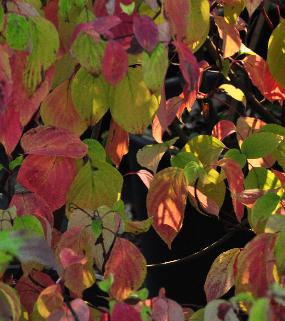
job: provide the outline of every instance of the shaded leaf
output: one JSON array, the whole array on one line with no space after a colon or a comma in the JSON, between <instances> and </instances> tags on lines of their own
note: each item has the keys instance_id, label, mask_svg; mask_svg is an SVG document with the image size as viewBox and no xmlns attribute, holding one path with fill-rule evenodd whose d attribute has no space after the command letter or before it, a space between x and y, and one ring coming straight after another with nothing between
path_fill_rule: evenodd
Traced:
<instances>
[{"instance_id":1,"label":"shaded leaf","mask_svg":"<svg viewBox=\"0 0 285 321\"><path fill-rule=\"evenodd\" d=\"M19 156L13 160L9 162L9 170L12 171L16 168L20 166L22 163L24 159L24 157L25 156L21 155Z\"/></svg>"},{"instance_id":2,"label":"shaded leaf","mask_svg":"<svg viewBox=\"0 0 285 321\"><path fill-rule=\"evenodd\" d=\"M158 29L156 25L150 17L145 15L141 15L143 16L134 16L133 22L133 26L134 34L138 42L146 51L151 52L152 52L155 47L156 47L158 40Z\"/></svg>"}]
</instances>

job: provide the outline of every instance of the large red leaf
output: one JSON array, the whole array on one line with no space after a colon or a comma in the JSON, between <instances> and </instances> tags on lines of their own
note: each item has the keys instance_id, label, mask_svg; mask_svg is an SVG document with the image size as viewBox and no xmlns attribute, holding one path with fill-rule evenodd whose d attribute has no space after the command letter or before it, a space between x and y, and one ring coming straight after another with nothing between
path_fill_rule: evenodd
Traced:
<instances>
[{"instance_id":1,"label":"large red leaf","mask_svg":"<svg viewBox=\"0 0 285 321\"><path fill-rule=\"evenodd\" d=\"M74 158L81 158L86 155L88 149L87 145L82 142L77 136L62 128L59 128L47 126L41 126L34 128L25 133L21 140L21 144L25 152L25 153L34 155L49 156L65 157Z\"/></svg>"},{"instance_id":2,"label":"large red leaf","mask_svg":"<svg viewBox=\"0 0 285 321\"><path fill-rule=\"evenodd\" d=\"M111 85L115 85L123 79L127 73L128 69L128 56L125 50L122 45L118 42L111 40L107 44L105 50L103 58L103 68L102 73L105 78Z\"/></svg>"},{"instance_id":3,"label":"large red leaf","mask_svg":"<svg viewBox=\"0 0 285 321\"><path fill-rule=\"evenodd\" d=\"M154 51L153 50L156 46L158 42L158 29L156 25L153 21L149 16L135 16L133 20L133 28L135 36L138 41L138 42L146 51L150 52Z\"/></svg>"},{"instance_id":4,"label":"large red leaf","mask_svg":"<svg viewBox=\"0 0 285 321\"><path fill-rule=\"evenodd\" d=\"M225 159L219 161L218 163L223 169L227 178L227 179L231 193L233 205L235 212L237 220L240 222L244 214L244 205L240 202L237 199L236 194L241 193L244 189L244 176L241 168L239 164L234 161L235 160L225 158Z\"/></svg>"},{"instance_id":5,"label":"large red leaf","mask_svg":"<svg viewBox=\"0 0 285 321\"><path fill-rule=\"evenodd\" d=\"M3 46L0 46L0 112L4 109L8 102L12 93L12 88L13 84L11 70L8 53L6 51Z\"/></svg>"},{"instance_id":6,"label":"large red leaf","mask_svg":"<svg viewBox=\"0 0 285 321\"><path fill-rule=\"evenodd\" d=\"M127 304L118 302L114 307L113 311L112 312L111 321L120 321L124 320L131 321L141 321L140 313L132 306Z\"/></svg>"},{"instance_id":7,"label":"large red leaf","mask_svg":"<svg viewBox=\"0 0 285 321\"><path fill-rule=\"evenodd\" d=\"M234 284L234 265L236 261L237 257L241 249L235 248L222 253L216 258L211 267L209 271L204 285L204 289L206 294L207 301L211 301L220 297L227 293Z\"/></svg>"},{"instance_id":8,"label":"large red leaf","mask_svg":"<svg viewBox=\"0 0 285 321\"><path fill-rule=\"evenodd\" d=\"M245 70L253 83L259 90L264 97L271 101L278 100L285 100L285 88L281 87L275 80L272 76L270 72L269 67L267 63L263 58L258 55L248 55L243 61Z\"/></svg>"},{"instance_id":9,"label":"large red leaf","mask_svg":"<svg viewBox=\"0 0 285 321\"><path fill-rule=\"evenodd\" d=\"M106 264L105 271L105 276L107 277L111 274L113 274L114 280L110 292L111 296L118 300L122 300L126 299L130 295L132 291L138 290L141 286L146 276L146 261L145 259L137 247L129 241L125 239L121 238L117 238L114 245L109 258Z\"/></svg>"},{"instance_id":10,"label":"large red leaf","mask_svg":"<svg viewBox=\"0 0 285 321\"><path fill-rule=\"evenodd\" d=\"M129 140L129 136L127 132L120 127L114 120L112 120L110 125L108 137L106 145L106 151L108 155L116 166L119 166L123 156L128 153Z\"/></svg>"},{"instance_id":11,"label":"large red leaf","mask_svg":"<svg viewBox=\"0 0 285 321\"><path fill-rule=\"evenodd\" d=\"M153 218L153 227L170 249L172 242L182 227L187 195L186 182L183 169L173 167L171 168L167 168L156 174L153 179L150 186L147 197L147 206L148 216Z\"/></svg>"},{"instance_id":12,"label":"large red leaf","mask_svg":"<svg viewBox=\"0 0 285 321\"><path fill-rule=\"evenodd\" d=\"M265 296L270 286L274 281L275 260L273 252L276 238L275 234L264 233L256 236L253 240L248 243L239 255L237 263L236 289L237 293L242 292L251 292L255 296Z\"/></svg>"},{"instance_id":13,"label":"large red leaf","mask_svg":"<svg viewBox=\"0 0 285 321\"><path fill-rule=\"evenodd\" d=\"M2 143L6 151L6 153L10 155L12 153L19 141L22 133L22 127L20 123L19 114L19 113L9 106L7 109L1 112L0 113L0 143Z\"/></svg>"},{"instance_id":14,"label":"large red leaf","mask_svg":"<svg viewBox=\"0 0 285 321\"><path fill-rule=\"evenodd\" d=\"M76 166L76 160L69 158L56 157L46 156L30 155L24 160L17 177L18 182L32 192L34 192L41 196L54 211L64 205L66 201L66 196L70 186L74 179L77 171Z\"/></svg>"},{"instance_id":15,"label":"large red leaf","mask_svg":"<svg viewBox=\"0 0 285 321\"><path fill-rule=\"evenodd\" d=\"M234 123L228 120L221 120L215 125L212 131L212 135L222 141L225 138L236 131L236 127L235 127Z\"/></svg>"}]
</instances>

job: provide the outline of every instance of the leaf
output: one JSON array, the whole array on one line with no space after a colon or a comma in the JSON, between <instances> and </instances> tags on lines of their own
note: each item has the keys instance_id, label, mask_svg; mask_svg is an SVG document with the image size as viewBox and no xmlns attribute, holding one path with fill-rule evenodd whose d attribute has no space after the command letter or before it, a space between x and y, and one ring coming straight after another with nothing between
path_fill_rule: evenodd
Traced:
<instances>
[{"instance_id":1,"label":"leaf","mask_svg":"<svg viewBox=\"0 0 285 321\"><path fill-rule=\"evenodd\" d=\"M63 128L79 136L86 130L87 126L86 122L81 119L76 109L73 104L71 96L70 83L67 79L54 89L45 99L42 103L40 111L41 117L45 125L48 125L60 128Z\"/></svg>"},{"instance_id":2,"label":"leaf","mask_svg":"<svg viewBox=\"0 0 285 321\"><path fill-rule=\"evenodd\" d=\"M166 0L164 4L165 13L170 23L171 31L172 35L176 37L179 41L185 40L185 41L189 48L193 53L197 51L203 44L208 36L210 20L210 9L209 2L206 0L197 1L193 0ZM180 13L183 12L183 15Z\"/></svg>"},{"instance_id":3,"label":"leaf","mask_svg":"<svg viewBox=\"0 0 285 321\"><path fill-rule=\"evenodd\" d=\"M11 48L17 50L24 50L27 48L30 37L31 36L30 31L30 25L27 19L23 16L13 13L9 13L7 16L6 38L7 42L10 47Z\"/></svg>"},{"instance_id":4,"label":"leaf","mask_svg":"<svg viewBox=\"0 0 285 321\"><path fill-rule=\"evenodd\" d=\"M239 117L236 124L237 137L239 145L240 146L245 139L254 133L260 130L266 123L256 118L250 117Z\"/></svg>"},{"instance_id":5,"label":"leaf","mask_svg":"<svg viewBox=\"0 0 285 321\"><path fill-rule=\"evenodd\" d=\"M121 6L122 11L128 15L132 15L135 9L135 2L132 2L128 5L123 4L125 3L120 3L120 8Z\"/></svg>"},{"instance_id":6,"label":"leaf","mask_svg":"<svg viewBox=\"0 0 285 321\"><path fill-rule=\"evenodd\" d=\"M76 175L76 164L74 159L58 157L47 156L29 155L24 161L17 176L17 180L21 185L25 187L30 191L35 193L42 197L51 208L52 210L56 210L65 204L68 191Z\"/></svg>"},{"instance_id":7,"label":"leaf","mask_svg":"<svg viewBox=\"0 0 285 321\"><path fill-rule=\"evenodd\" d=\"M125 50L121 44L117 41L109 40L106 45L102 62L103 66L102 69L102 73L106 81L110 84L114 86L122 80L126 76L128 69L128 56Z\"/></svg>"},{"instance_id":8,"label":"leaf","mask_svg":"<svg viewBox=\"0 0 285 321\"><path fill-rule=\"evenodd\" d=\"M253 206L252 211L250 215L250 223L255 233L263 233L265 228L266 223L269 217L274 213L278 206L280 201L280 197L277 194L269 192L257 199Z\"/></svg>"},{"instance_id":9,"label":"leaf","mask_svg":"<svg viewBox=\"0 0 285 321\"><path fill-rule=\"evenodd\" d=\"M224 252L219 255L212 264L207 276L204 286L204 288L208 302L218 298L225 294L231 289L234 284L234 265L241 249L235 248Z\"/></svg>"},{"instance_id":10,"label":"leaf","mask_svg":"<svg viewBox=\"0 0 285 321\"><path fill-rule=\"evenodd\" d=\"M32 155L48 156L57 157L81 158L86 155L87 151L87 146L76 136L65 129L47 126L38 126L38 127L31 129L24 134L21 140L21 145L25 152L26 153Z\"/></svg>"},{"instance_id":11,"label":"leaf","mask_svg":"<svg viewBox=\"0 0 285 321\"><path fill-rule=\"evenodd\" d=\"M141 180L148 189L149 189L150 185L151 182L153 178L153 173L152 175L149 171L145 170L142 169L135 173L140 177Z\"/></svg>"},{"instance_id":12,"label":"leaf","mask_svg":"<svg viewBox=\"0 0 285 321\"><path fill-rule=\"evenodd\" d=\"M241 46L242 42L238 31L235 26L227 22L224 18L219 16L215 16L214 19L217 26L220 37L221 38L223 39L223 57L226 58L233 56L234 54L238 52Z\"/></svg>"},{"instance_id":13,"label":"leaf","mask_svg":"<svg viewBox=\"0 0 285 321\"><path fill-rule=\"evenodd\" d=\"M238 88L237 88L230 84L223 84L219 86L220 91L221 90L226 92L225 93L234 99L242 103L244 104L242 105L246 105L246 101L245 94ZM224 120L223 122L230 122L225 120Z\"/></svg>"},{"instance_id":14,"label":"leaf","mask_svg":"<svg viewBox=\"0 0 285 321\"><path fill-rule=\"evenodd\" d=\"M182 151L180 152L171 158L171 166L176 167L178 167L184 169L187 164L192 161L195 162L199 162L199 159L190 152L184 152Z\"/></svg>"},{"instance_id":15,"label":"leaf","mask_svg":"<svg viewBox=\"0 0 285 321\"><path fill-rule=\"evenodd\" d=\"M212 135L221 141L225 138L230 135L236 131L236 128L233 122L226 120L221 120L215 125L212 131Z\"/></svg>"},{"instance_id":16,"label":"leaf","mask_svg":"<svg viewBox=\"0 0 285 321\"><path fill-rule=\"evenodd\" d=\"M260 298L254 303L250 311L249 319L247 320L252 321L267 321L269 316L269 313L270 303L268 298Z\"/></svg>"},{"instance_id":17,"label":"leaf","mask_svg":"<svg viewBox=\"0 0 285 321\"><path fill-rule=\"evenodd\" d=\"M111 275L107 277L109 278L104 278L104 280L98 282L98 287L103 291L107 293L109 292L112 286L114 279L112 274L109 274Z\"/></svg>"},{"instance_id":18,"label":"leaf","mask_svg":"<svg viewBox=\"0 0 285 321\"><path fill-rule=\"evenodd\" d=\"M96 164L96 160L106 161L106 153L104 148L97 140L93 139L86 139L83 141L88 147L88 156L92 164Z\"/></svg>"},{"instance_id":19,"label":"leaf","mask_svg":"<svg viewBox=\"0 0 285 321\"><path fill-rule=\"evenodd\" d=\"M186 188L186 182L183 170L178 168L172 167L174 168L166 168L155 175L151 183L147 196L147 208L148 216L153 218L153 227L166 244L167 244L170 249L172 242L182 227L186 202L187 191Z\"/></svg>"},{"instance_id":20,"label":"leaf","mask_svg":"<svg viewBox=\"0 0 285 321\"><path fill-rule=\"evenodd\" d=\"M238 257L237 266L236 285L236 293L245 292L251 292L256 297L265 296L269 287L274 281L274 271L275 261L273 255L273 253L276 235L272 234L259 234L247 244ZM259 265L255 263L259 261Z\"/></svg>"},{"instance_id":21,"label":"leaf","mask_svg":"<svg viewBox=\"0 0 285 321\"><path fill-rule=\"evenodd\" d=\"M225 145L215 137L206 135L200 135L193 138L186 144L184 148L186 152L190 152L194 154L203 164L204 165L211 165L215 163L218 159L222 151L225 147Z\"/></svg>"},{"instance_id":22,"label":"leaf","mask_svg":"<svg viewBox=\"0 0 285 321\"><path fill-rule=\"evenodd\" d=\"M13 230L17 231L18 230L23 230L21 229L27 230L31 235L35 234L35 235L43 237L44 235L43 227L42 226L40 222L35 216L29 215L24 215L19 217L19 216L15 218L13 225Z\"/></svg>"},{"instance_id":23,"label":"leaf","mask_svg":"<svg viewBox=\"0 0 285 321\"><path fill-rule=\"evenodd\" d=\"M124 222L125 228L124 227L125 232L130 233L137 234L135 235L148 232L151 226L153 221L152 218L149 218L141 221L134 221L128 220Z\"/></svg>"},{"instance_id":24,"label":"leaf","mask_svg":"<svg viewBox=\"0 0 285 321\"><path fill-rule=\"evenodd\" d=\"M244 208L243 204L236 199L236 195L237 193L241 193L244 189L244 176L241 167L233 160L228 159L224 158L224 159L219 161L218 163L222 168L224 171L227 178L228 183L231 194L232 200L233 205L237 220L238 220L240 223L242 219L244 214Z\"/></svg>"},{"instance_id":25,"label":"leaf","mask_svg":"<svg viewBox=\"0 0 285 321\"><path fill-rule=\"evenodd\" d=\"M24 82L26 87L31 94L35 91L37 87L43 80L41 75L42 71L47 71L50 66L54 63L59 46L59 39L57 31L54 25L49 21L42 17L38 16L37 17L33 16L34 17L29 17L30 23L31 37L32 45L32 49L28 59L28 63L26 67L24 78ZM49 41L46 41L46 35L49 35Z\"/></svg>"},{"instance_id":26,"label":"leaf","mask_svg":"<svg viewBox=\"0 0 285 321\"><path fill-rule=\"evenodd\" d=\"M129 149L129 137L128 133L119 126L118 126L114 120L112 120L110 125L106 146L106 152L116 166L119 166L123 156L127 154Z\"/></svg>"},{"instance_id":27,"label":"leaf","mask_svg":"<svg viewBox=\"0 0 285 321\"><path fill-rule=\"evenodd\" d=\"M138 290L141 286L146 276L146 263L145 259L137 247L127 240L118 237L115 242L105 268L105 277L107 277L111 274L113 274L114 280L110 291L110 295L118 300L123 300L127 298L134 291Z\"/></svg>"},{"instance_id":28,"label":"leaf","mask_svg":"<svg viewBox=\"0 0 285 321\"><path fill-rule=\"evenodd\" d=\"M88 321L90 316L90 310L87 304L82 299L76 298L69 303L69 305L65 304L61 309L54 310L51 314L48 319L48 321L69 321L73 319L75 319L74 314L75 314L80 321Z\"/></svg>"},{"instance_id":29,"label":"leaf","mask_svg":"<svg viewBox=\"0 0 285 321\"><path fill-rule=\"evenodd\" d=\"M202 165L198 162L194 161L190 161L185 167L184 170L184 174L186 178L188 186L189 185L193 185L197 179L206 175L206 172Z\"/></svg>"},{"instance_id":30,"label":"leaf","mask_svg":"<svg viewBox=\"0 0 285 321\"><path fill-rule=\"evenodd\" d=\"M147 87L153 92L159 92L162 88L169 63L168 60L168 53L167 49L163 44L159 43L153 50L151 53L143 52L142 57L142 67L143 79Z\"/></svg>"},{"instance_id":31,"label":"leaf","mask_svg":"<svg viewBox=\"0 0 285 321\"><path fill-rule=\"evenodd\" d=\"M200 308L199 310L195 311L191 317L190 317L189 321L204 321L204 314L205 308Z\"/></svg>"},{"instance_id":32,"label":"leaf","mask_svg":"<svg viewBox=\"0 0 285 321\"><path fill-rule=\"evenodd\" d=\"M261 168L252 168L249 172L245 180L245 189L254 189L267 190L272 190L280 188L282 184L281 183L280 181L272 171L265 168L259 167Z\"/></svg>"},{"instance_id":33,"label":"leaf","mask_svg":"<svg viewBox=\"0 0 285 321\"><path fill-rule=\"evenodd\" d=\"M145 15L141 15L143 16L134 16L133 21L133 28L134 34L138 42L141 46L143 48L149 53L153 51L156 46L158 42L158 29L156 25L150 17Z\"/></svg>"},{"instance_id":34,"label":"leaf","mask_svg":"<svg viewBox=\"0 0 285 321\"><path fill-rule=\"evenodd\" d=\"M267 60L270 71L275 80L283 87L285 87L285 79L284 75L281 71L284 66L285 62L284 55L284 51L285 49L283 41L285 33L285 19L281 18L280 22L276 28L273 31L271 35L268 43L268 47Z\"/></svg>"},{"instance_id":35,"label":"leaf","mask_svg":"<svg viewBox=\"0 0 285 321\"><path fill-rule=\"evenodd\" d=\"M274 248L274 254L276 261L277 270L280 276L282 277L283 273L284 275L285 261L285 253L284 248L285 234L285 230L282 230L281 232L277 234L276 240Z\"/></svg>"},{"instance_id":36,"label":"leaf","mask_svg":"<svg viewBox=\"0 0 285 321\"><path fill-rule=\"evenodd\" d=\"M219 321L223 319L224 320L235 321L239 321L239 319L236 314L232 304L224 300L218 299L220 300L216 300L209 302L205 308L204 315L204 321Z\"/></svg>"},{"instance_id":37,"label":"leaf","mask_svg":"<svg viewBox=\"0 0 285 321\"><path fill-rule=\"evenodd\" d=\"M246 6L249 16L250 17L252 16L255 11L259 6L261 4L262 0L245 0Z\"/></svg>"},{"instance_id":38,"label":"leaf","mask_svg":"<svg viewBox=\"0 0 285 321\"><path fill-rule=\"evenodd\" d=\"M83 68L80 68L74 77L71 84L71 92L72 100L77 111L83 120L87 122L89 126L90 125L95 125L104 115L107 111L109 106L107 96L108 98L109 85L105 81L102 76L96 77L89 73ZM82 95L82 88L84 88L84 95Z\"/></svg>"},{"instance_id":39,"label":"leaf","mask_svg":"<svg viewBox=\"0 0 285 321\"><path fill-rule=\"evenodd\" d=\"M21 317L21 306L19 298L16 292L13 288L6 284L2 282L0 282L0 316L1 320L6 321L10 320L15 321L19 321Z\"/></svg>"},{"instance_id":40,"label":"leaf","mask_svg":"<svg viewBox=\"0 0 285 321\"><path fill-rule=\"evenodd\" d=\"M4 47L0 46L0 81L1 79L0 88L0 94L1 92L0 100L0 113L3 112L10 98L13 91L13 86L12 73L8 54ZM3 7L0 7L0 11L1 9Z\"/></svg>"},{"instance_id":41,"label":"leaf","mask_svg":"<svg viewBox=\"0 0 285 321\"><path fill-rule=\"evenodd\" d=\"M21 165L24 159L23 155L21 155L19 156L13 160L9 162L9 170L12 171L16 168Z\"/></svg>"},{"instance_id":42,"label":"leaf","mask_svg":"<svg viewBox=\"0 0 285 321\"><path fill-rule=\"evenodd\" d=\"M270 216L266 223L266 225L264 231L266 233L276 233L280 232L285 229L285 216L281 214L276 214L271 216Z\"/></svg>"},{"instance_id":43,"label":"leaf","mask_svg":"<svg viewBox=\"0 0 285 321\"><path fill-rule=\"evenodd\" d=\"M14 219L17 217L17 211L15 207L16 206L11 205L9 209L3 210L1 208L0 213L0 229L1 231L6 230L11 230L12 228Z\"/></svg>"},{"instance_id":44,"label":"leaf","mask_svg":"<svg viewBox=\"0 0 285 321\"><path fill-rule=\"evenodd\" d=\"M114 307L112 312L111 321L119 321L123 320L134 321L141 321L140 313L139 313L137 309L136 309L132 306L125 303L123 303L117 302Z\"/></svg>"},{"instance_id":45,"label":"leaf","mask_svg":"<svg viewBox=\"0 0 285 321\"><path fill-rule=\"evenodd\" d=\"M253 55L246 56L243 60L244 67L253 84L254 84L265 98L271 101L280 100L285 100L285 89L279 85L273 77L271 73L267 62L263 58L255 54Z\"/></svg>"},{"instance_id":46,"label":"leaf","mask_svg":"<svg viewBox=\"0 0 285 321\"><path fill-rule=\"evenodd\" d=\"M256 133L251 135L247 138L244 141L241 146L241 152L245 154L248 159L253 159L263 157L272 153L275 151L282 140L281 140L280 136L277 135L273 133L267 132L259 132L261 133Z\"/></svg>"},{"instance_id":47,"label":"leaf","mask_svg":"<svg viewBox=\"0 0 285 321\"><path fill-rule=\"evenodd\" d=\"M224 7L224 16L227 21L232 24L234 24L237 20L241 13L245 7L245 0L232 0L228 3L226 0Z\"/></svg>"},{"instance_id":48,"label":"leaf","mask_svg":"<svg viewBox=\"0 0 285 321\"><path fill-rule=\"evenodd\" d=\"M160 161L164 154L177 140L177 138L173 139L160 144L148 145L145 146L136 153L137 161L141 166L151 170L154 174L156 171Z\"/></svg>"},{"instance_id":49,"label":"leaf","mask_svg":"<svg viewBox=\"0 0 285 321\"><path fill-rule=\"evenodd\" d=\"M240 152L240 150L233 148L234 149L230 149L224 154L224 158L228 158L233 160L237 163L238 163L241 168L243 168L246 164L247 160L245 155Z\"/></svg>"},{"instance_id":50,"label":"leaf","mask_svg":"<svg viewBox=\"0 0 285 321\"><path fill-rule=\"evenodd\" d=\"M151 94L143 81L143 78L141 68L137 67L135 68L129 68L127 76L119 83L114 87L110 89L110 109L113 118L119 126L129 133L137 134L141 134L151 122L159 106L157 97Z\"/></svg>"}]
</instances>

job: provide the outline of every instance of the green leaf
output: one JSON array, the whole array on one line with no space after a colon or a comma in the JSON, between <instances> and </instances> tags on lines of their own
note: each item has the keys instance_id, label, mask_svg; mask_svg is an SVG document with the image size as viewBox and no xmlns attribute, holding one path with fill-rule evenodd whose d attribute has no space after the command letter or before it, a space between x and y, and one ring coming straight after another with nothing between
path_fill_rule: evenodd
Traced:
<instances>
[{"instance_id":1,"label":"green leaf","mask_svg":"<svg viewBox=\"0 0 285 321\"><path fill-rule=\"evenodd\" d=\"M248 321L268 321L269 300L268 298L262 298L260 299L259 299L255 302L250 311L250 313Z\"/></svg>"},{"instance_id":2,"label":"green leaf","mask_svg":"<svg viewBox=\"0 0 285 321\"><path fill-rule=\"evenodd\" d=\"M281 140L280 136L270 132L260 132L251 135L247 138L244 141L241 146L241 150L243 154L245 154L248 159L254 159L258 158L263 157L272 153L276 150L281 141Z\"/></svg>"},{"instance_id":3,"label":"green leaf","mask_svg":"<svg viewBox=\"0 0 285 321\"><path fill-rule=\"evenodd\" d=\"M281 232L277 234L277 238L275 244L274 250L274 254L276 259L276 264L278 272L280 276L284 274L285 266L285 246L284 248L285 240L285 230L282 230Z\"/></svg>"},{"instance_id":4,"label":"green leaf","mask_svg":"<svg viewBox=\"0 0 285 321\"><path fill-rule=\"evenodd\" d=\"M233 160L237 162L240 166L242 169L245 165L247 160L246 159L245 155L240 152L239 150L234 148L235 149L230 149L224 154L224 158L228 158Z\"/></svg>"},{"instance_id":5,"label":"green leaf","mask_svg":"<svg viewBox=\"0 0 285 321\"><path fill-rule=\"evenodd\" d=\"M168 67L168 52L164 44L160 43L154 49L151 54L144 51L142 57L142 66L143 78L146 85L152 92L156 92L160 91L163 84Z\"/></svg>"},{"instance_id":6,"label":"green leaf","mask_svg":"<svg viewBox=\"0 0 285 321\"><path fill-rule=\"evenodd\" d=\"M0 163L0 171L5 168L4 165Z\"/></svg>"},{"instance_id":7,"label":"green leaf","mask_svg":"<svg viewBox=\"0 0 285 321\"><path fill-rule=\"evenodd\" d=\"M245 7L245 1L243 0L239 0L237 1L233 1L233 3L225 4L224 7L224 16L227 21L232 24L234 24L237 20L239 16Z\"/></svg>"},{"instance_id":8,"label":"green leaf","mask_svg":"<svg viewBox=\"0 0 285 321\"><path fill-rule=\"evenodd\" d=\"M274 212L278 206L280 201L280 197L276 194L270 192L266 194L257 199L252 209L250 222L254 231L257 233L263 233L268 219Z\"/></svg>"},{"instance_id":9,"label":"green leaf","mask_svg":"<svg viewBox=\"0 0 285 321\"><path fill-rule=\"evenodd\" d=\"M96 239L100 238L98 237L102 234L103 224L102 226L102 221L99 217L99 219L94 218L96 219L93 219L91 225L93 233Z\"/></svg>"},{"instance_id":10,"label":"green leaf","mask_svg":"<svg viewBox=\"0 0 285 321\"><path fill-rule=\"evenodd\" d=\"M196 179L202 177L207 174L203 167L197 162L195 161L191 161L185 166L184 170L184 174L186 178L188 185L192 185L195 183Z\"/></svg>"},{"instance_id":11,"label":"green leaf","mask_svg":"<svg viewBox=\"0 0 285 321\"><path fill-rule=\"evenodd\" d=\"M86 139L83 141L88 147L88 156L90 160L93 165L96 163L96 160L106 161L106 153L104 148L97 140L93 139Z\"/></svg>"},{"instance_id":12,"label":"green leaf","mask_svg":"<svg viewBox=\"0 0 285 321\"><path fill-rule=\"evenodd\" d=\"M281 214L277 214L270 216L266 223L265 229L265 233L277 233L283 230L285 230L285 216Z\"/></svg>"},{"instance_id":13,"label":"green leaf","mask_svg":"<svg viewBox=\"0 0 285 321\"><path fill-rule=\"evenodd\" d=\"M2 4L0 6L0 32L2 32L4 27L4 20L5 14Z\"/></svg>"},{"instance_id":14,"label":"green leaf","mask_svg":"<svg viewBox=\"0 0 285 321\"><path fill-rule=\"evenodd\" d=\"M73 79L71 85L71 93L73 102L76 108L82 119L86 121L91 125L95 125L104 115L107 111L109 106L108 101L108 96L109 86L103 78L102 76L96 77L89 73L83 68L80 68ZM82 93L82 88L84 88L84 96Z\"/></svg>"},{"instance_id":15,"label":"green leaf","mask_svg":"<svg viewBox=\"0 0 285 321\"><path fill-rule=\"evenodd\" d=\"M6 37L8 45L13 49L18 50L24 50L26 49L31 36L30 25L27 19L23 16L14 13L10 13L7 18L7 22Z\"/></svg>"},{"instance_id":16,"label":"green leaf","mask_svg":"<svg viewBox=\"0 0 285 321\"><path fill-rule=\"evenodd\" d=\"M172 167L176 167L184 169L185 167L190 161L199 162L199 160L193 153L189 152L179 152L179 153L171 158L171 165Z\"/></svg>"},{"instance_id":17,"label":"green leaf","mask_svg":"<svg viewBox=\"0 0 285 321\"><path fill-rule=\"evenodd\" d=\"M134 298L137 298L143 301L147 299L149 295L149 292L147 288L143 288L139 290L132 293L130 296Z\"/></svg>"},{"instance_id":18,"label":"green leaf","mask_svg":"<svg viewBox=\"0 0 285 321\"><path fill-rule=\"evenodd\" d=\"M271 35L268 43L268 47L267 60L271 74L279 84L283 87L285 87L285 75L283 71L285 67L285 57L284 53L285 49L285 41L284 43L285 35L285 19L281 18L278 26L274 30Z\"/></svg>"},{"instance_id":19,"label":"green leaf","mask_svg":"<svg viewBox=\"0 0 285 321\"><path fill-rule=\"evenodd\" d=\"M127 75L116 86L112 86L110 93L110 108L112 116L118 125L128 132L135 134L142 134L147 126L150 124L159 106L158 98L155 95L151 94L143 80L142 70L139 66L135 68L129 68Z\"/></svg>"},{"instance_id":20,"label":"green leaf","mask_svg":"<svg viewBox=\"0 0 285 321\"><path fill-rule=\"evenodd\" d=\"M19 156L15 159L9 163L9 170L13 171L15 168L21 165L24 159L24 157L25 156L21 155Z\"/></svg>"},{"instance_id":21,"label":"green leaf","mask_svg":"<svg viewBox=\"0 0 285 321\"><path fill-rule=\"evenodd\" d=\"M124 203L121 199L117 201L116 201L113 206L112 210L120 215L121 219L124 221L130 220L129 219L129 218L126 213L125 211L125 207Z\"/></svg>"},{"instance_id":22,"label":"green leaf","mask_svg":"<svg viewBox=\"0 0 285 321\"><path fill-rule=\"evenodd\" d=\"M276 189L282 186L281 182L280 181L273 172L265 168L261 167L256 167L258 168L252 168L245 179L245 189L259 189L263 190Z\"/></svg>"},{"instance_id":23,"label":"green leaf","mask_svg":"<svg viewBox=\"0 0 285 321\"><path fill-rule=\"evenodd\" d=\"M44 72L55 62L58 49L59 49L59 37L56 29L53 23L46 19L42 17L38 16L29 17L30 21L31 39L32 44L31 47L31 52L29 56L24 76L24 82L31 95L42 81L42 72Z\"/></svg>"},{"instance_id":24,"label":"green leaf","mask_svg":"<svg viewBox=\"0 0 285 321\"><path fill-rule=\"evenodd\" d=\"M143 305L140 309L140 313L141 319L143 321L150 321L150 317L152 312L151 313L151 308L147 306Z\"/></svg>"},{"instance_id":25,"label":"green leaf","mask_svg":"<svg viewBox=\"0 0 285 321\"><path fill-rule=\"evenodd\" d=\"M21 216L17 216L14 221L13 226L13 230L18 231L16 230L21 230L23 229L28 231L29 233L44 237L44 231L41 223L35 216L29 215L25 215Z\"/></svg>"},{"instance_id":26,"label":"green leaf","mask_svg":"<svg viewBox=\"0 0 285 321\"><path fill-rule=\"evenodd\" d=\"M127 5L122 3L120 3L120 8L121 6L122 11L128 15L132 15L134 11L135 7L135 2L131 2L131 3Z\"/></svg>"},{"instance_id":27,"label":"green leaf","mask_svg":"<svg viewBox=\"0 0 285 321\"><path fill-rule=\"evenodd\" d=\"M229 96L238 101L244 104L244 106L246 102L245 95L241 90L237 88L230 84L223 84L218 88L226 92Z\"/></svg>"},{"instance_id":28,"label":"green leaf","mask_svg":"<svg viewBox=\"0 0 285 321\"><path fill-rule=\"evenodd\" d=\"M270 132L276 134L276 135L285 136L285 127L281 126L282 125L272 124L267 124L262 127L261 127L259 131L262 132Z\"/></svg>"},{"instance_id":29,"label":"green leaf","mask_svg":"<svg viewBox=\"0 0 285 321\"><path fill-rule=\"evenodd\" d=\"M189 321L204 321L204 318L205 308L201 308L203 309L200 309L194 312L190 318Z\"/></svg>"},{"instance_id":30,"label":"green leaf","mask_svg":"<svg viewBox=\"0 0 285 321\"><path fill-rule=\"evenodd\" d=\"M59 0L58 5L59 9L59 13L64 19L68 19L68 15L70 10L71 10L72 5L72 1L70 0Z\"/></svg>"},{"instance_id":31,"label":"green leaf","mask_svg":"<svg viewBox=\"0 0 285 321\"><path fill-rule=\"evenodd\" d=\"M112 274L111 273L108 277L101 281L100 281L97 283L99 288L103 291L107 293L109 292L111 288L114 281L114 279Z\"/></svg>"},{"instance_id":32,"label":"green leaf","mask_svg":"<svg viewBox=\"0 0 285 321\"><path fill-rule=\"evenodd\" d=\"M276 159L278 162L281 167L282 165L283 171L285 167L285 141L284 141L280 143L277 148L274 152L273 155Z\"/></svg>"},{"instance_id":33,"label":"green leaf","mask_svg":"<svg viewBox=\"0 0 285 321\"><path fill-rule=\"evenodd\" d=\"M19 253L20 248L23 242L21 238L19 237L14 237L12 240L10 231L1 231L0 234L0 252L8 253L14 256L17 256Z\"/></svg>"}]
</instances>

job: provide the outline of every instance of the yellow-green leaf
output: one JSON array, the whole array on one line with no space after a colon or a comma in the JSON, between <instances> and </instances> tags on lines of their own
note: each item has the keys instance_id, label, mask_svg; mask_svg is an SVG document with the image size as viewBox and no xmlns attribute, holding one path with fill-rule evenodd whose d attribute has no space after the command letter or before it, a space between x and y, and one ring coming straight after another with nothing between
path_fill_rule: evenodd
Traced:
<instances>
[{"instance_id":1,"label":"yellow-green leaf","mask_svg":"<svg viewBox=\"0 0 285 321\"><path fill-rule=\"evenodd\" d=\"M224 16L226 20L230 23L234 24L237 20L239 16L245 7L245 1L243 0L234 0L224 5Z\"/></svg>"}]
</instances>

